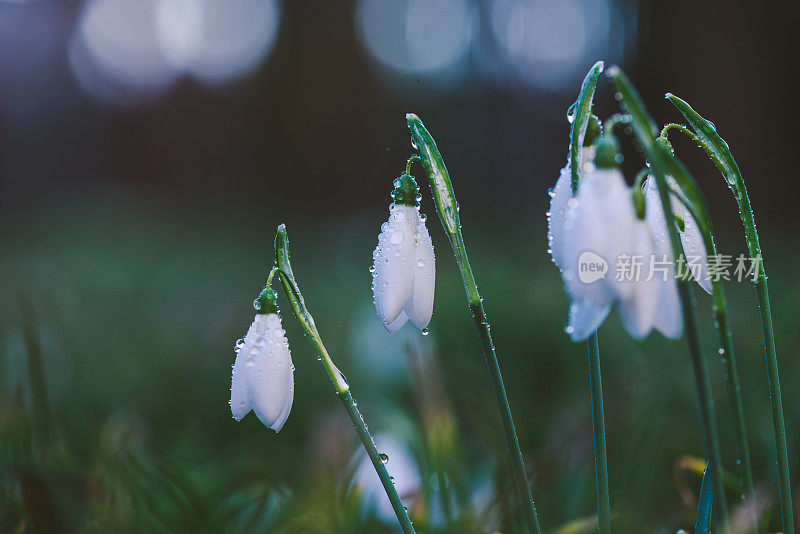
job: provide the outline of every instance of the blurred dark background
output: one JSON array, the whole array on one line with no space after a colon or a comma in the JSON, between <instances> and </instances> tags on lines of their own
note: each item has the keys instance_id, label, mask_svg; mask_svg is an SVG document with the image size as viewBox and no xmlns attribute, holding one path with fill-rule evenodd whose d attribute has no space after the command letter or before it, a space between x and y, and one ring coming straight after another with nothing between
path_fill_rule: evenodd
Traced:
<instances>
[{"instance_id":1,"label":"blurred dark background","mask_svg":"<svg viewBox=\"0 0 800 534\"><path fill-rule=\"evenodd\" d=\"M491 392L449 247L435 217L427 222L438 254L437 295L430 337L422 339L410 326L394 337L383 332L372 308L368 268L391 185L412 152L404 114L413 111L424 119L446 159L462 209L465 236L493 325L539 508L548 530L594 514L591 426L583 347L564 336L567 300L546 251L545 218L548 197L568 150L566 113L588 68L598 59L624 67L660 124L681 119L662 95L669 90L690 102L729 142L747 181L770 275L791 451L797 451L800 414L797 259L795 79L797 3L638 2L623 0L361 0L354 2L250 0L0 0L0 437L2 444L0 531L178 531L371 532L392 531L358 466L354 436L299 329L285 316L297 368L295 408L278 438L251 417L234 425L227 404L233 343L253 320L250 303L265 280L275 226L285 221L292 239L296 274L332 355L348 376L370 426L407 455L414 515L430 532L518 531L513 494ZM699 477L685 466L702 453L686 347L653 335L642 344L628 339L613 317L602 330L612 497L620 532L668 532L691 527ZM750 285L731 283L728 287L764 515L779 525L769 508L775 493L768 400L755 299ZM711 162L685 139L673 138L678 154L690 166L709 199L723 254L746 252L734 202ZM736 464L721 378L717 376L722 430L731 472ZM617 111L609 86L602 80L595 105L603 117ZM643 164L627 138L625 169L631 177ZM36 393L37 360L43 367L45 404ZM446 472L455 497L429 481ZM714 348L712 321L706 316L708 346ZM434 216L425 185L422 211Z\"/></svg>"}]
</instances>

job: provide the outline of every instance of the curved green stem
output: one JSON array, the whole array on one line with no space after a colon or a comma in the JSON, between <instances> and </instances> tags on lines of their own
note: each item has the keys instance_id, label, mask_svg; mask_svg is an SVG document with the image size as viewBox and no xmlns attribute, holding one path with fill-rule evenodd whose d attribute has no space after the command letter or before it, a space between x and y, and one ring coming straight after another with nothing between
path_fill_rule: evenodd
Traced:
<instances>
[{"instance_id":1,"label":"curved green stem","mask_svg":"<svg viewBox=\"0 0 800 534\"><path fill-rule=\"evenodd\" d=\"M699 144L700 142L696 135L685 126L681 124L675 123L669 123L664 126L661 131L659 138L668 139L668 134L671 130L675 130L679 131L692 139Z\"/></svg>"},{"instance_id":2,"label":"curved green stem","mask_svg":"<svg viewBox=\"0 0 800 534\"><path fill-rule=\"evenodd\" d=\"M758 235L745 183L740 170L727 144L718 134L714 125L702 117L684 101L677 96L667 93L666 98L670 100L688 121L695 134L693 138L712 160L723 175L737 201L741 220L744 227L746 241L751 258L760 263L760 269L755 273L754 282L759 304L771 403L779 483L779 494L784 534L791 534L795 532L788 459L788 453L780 383L766 273Z\"/></svg>"},{"instance_id":3,"label":"curved green stem","mask_svg":"<svg viewBox=\"0 0 800 534\"><path fill-rule=\"evenodd\" d=\"M270 274L278 274L292 307L294 314L300 323L305 334L315 348L319 359L328 374L337 395L345 409L377 473L402 529L405 534L414 534L412 523L371 436L351 394L350 388L343 375L333 363L323 343L294 278L289 257L289 243L285 225L281 224L278 228L275 240L275 259L277 266Z\"/></svg>"},{"instance_id":4,"label":"curved green stem","mask_svg":"<svg viewBox=\"0 0 800 534\"><path fill-rule=\"evenodd\" d=\"M619 125L629 125L631 121L630 115L617 113L608 118L604 123L603 128L603 133L612 134L615 127Z\"/></svg>"},{"instance_id":5,"label":"curved green stem","mask_svg":"<svg viewBox=\"0 0 800 534\"><path fill-rule=\"evenodd\" d=\"M458 208L449 175L435 142L418 117L413 114L407 114L407 121L428 177L435 205L441 221L450 241L462 278L470 311L477 329L503 427L516 487L525 515L526 524L529 532L541 533L541 531L508 399L485 311L468 258L462 235Z\"/></svg>"},{"instance_id":6,"label":"curved green stem","mask_svg":"<svg viewBox=\"0 0 800 534\"><path fill-rule=\"evenodd\" d=\"M722 361L727 392L730 400L740 462L739 469L739 485L743 500L754 495L754 485L752 473L750 450L748 441L737 359L733 348L732 331L728 316L727 303L721 278L712 276L712 286L713 300L712 311L720 346L719 353ZM696 207L682 192L671 189L670 193L680 201L700 227L708 257L718 265L718 255L707 207L704 202ZM683 187L697 190L695 197L703 198L691 176L682 176L676 173L675 180ZM673 172L680 171L680 168L673 168Z\"/></svg>"},{"instance_id":7,"label":"curved green stem","mask_svg":"<svg viewBox=\"0 0 800 534\"><path fill-rule=\"evenodd\" d=\"M406 175L410 175L411 166L416 162L420 162L422 161L419 155L412 155L412 156L408 158L405 173Z\"/></svg>"},{"instance_id":8,"label":"curved green stem","mask_svg":"<svg viewBox=\"0 0 800 534\"><path fill-rule=\"evenodd\" d=\"M706 362L702 355L702 349L699 335L697 314L692 286L682 277L676 277L680 297L698 397L705 449L709 464L716 503L714 514L721 529L727 524L727 508L721 474L722 466L714 404ZM622 98L622 107L632 116L632 127L639 143L652 164L661 202L667 221L674 221L674 215L669 196L669 189L667 178L672 165L682 166L665 148L656 142L657 128L632 84L617 66L609 69L608 74ZM683 251L676 224L667 223L674 258L683 257Z\"/></svg>"},{"instance_id":9,"label":"curved green stem","mask_svg":"<svg viewBox=\"0 0 800 534\"><path fill-rule=\"evenodd\" d=\"M596 489L598 524L599 534L611 534L611 520L608 475L606 440L599 347L597 331L588 338L587 345L589 368L595 459Z\"/></svg>"}]
</instances>

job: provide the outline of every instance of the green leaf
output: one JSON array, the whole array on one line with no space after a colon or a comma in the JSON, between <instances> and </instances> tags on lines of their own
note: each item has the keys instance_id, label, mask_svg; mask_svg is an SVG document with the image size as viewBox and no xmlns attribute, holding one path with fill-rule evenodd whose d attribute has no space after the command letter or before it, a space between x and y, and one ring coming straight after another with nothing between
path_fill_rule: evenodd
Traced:
<instances>
[{"instance_id":1,"label":"green leaf","mask_svg":"<svg viewBox=\"0 0 800 534\"><path fill-rule=\"evenodd\" d=\"M713 495L711 479L711 475L706 467L704 471L699 498L697 515L695 523L695 534L706 534L711 532L711 518L713 499Z\"/></svg>"},{"instance_id":2,"label":"green leaf","mask_svg":"<svg viewBox=\"0 0 800 534\"><path fill-rule=\"evenodd\" d=\"M418 151L429 179L432 195L441 221L450 239L457 239L460 231L460 220L457 203L449 174L440 153L434 140L418 116L410 112L406 117L408 126L411 132L414 144Z\"/></svg>"},{"instance_id":3,"label":"green leaf","mask_svg":"<svg viewBox=\"0 0 800 534\"><path fill-rule=\"evenodd\" d=\"M577 100L570 109L572 119L570 133L570 155L569 160L571 172L573 194L577 192L579 181L580 153L591 116L592 102L599 76L605 67L602 61L597 61L589 71L583 81Z\"/></svg>"},{"instance_id":4,"label":"green leaf","mask_svg":"<svg viewBox=\"0 0 800 534\"><path fill-rule=\"evenodd\" d=\"M739 206L739 210L745 229L748 249L753 257L760 255L760 250L752 210L743 177L737 163L734 159L728 145L717 132L715 125L701 116L685 101L671 93L667 93L666 97L681 113L687 121L695 134L694 140L698 145L709 157L721 172L727 184L733 193Z\"/></svg>"}]
</instances>

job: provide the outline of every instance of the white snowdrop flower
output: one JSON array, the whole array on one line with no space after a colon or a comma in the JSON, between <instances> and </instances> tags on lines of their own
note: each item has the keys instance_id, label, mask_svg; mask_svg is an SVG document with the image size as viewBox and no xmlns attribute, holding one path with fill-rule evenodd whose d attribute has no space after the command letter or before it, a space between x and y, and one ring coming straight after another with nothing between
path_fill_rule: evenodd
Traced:
<instances>
[{"instance_id":1,"label":"white snowdrop flower","mask_svg":"<svg viewBox=\"0 0 800 534\"><path fill-rule=\"evenodd\" d=\"M572 299L567 330L573 340L578 341L586 338L599 328L616 302L624 326L633 337L640 339L647 335L653 327L657 315L661 282L659 278L649 276L648 262L655 252L655 244L648 225L638 217L633 203L632 194L617 166L618 145L611 136L604 136L598 141L595 162L584 164L580 186L576 196L572 195L569 168L563 170L553 192L549 217L549 243L554 262L560 269L567 291ZM623 269L625 258L631 263L629 272ZM641 266L638 271L634 266L637 260Z\"/></svg>"},{"instance_id":2,"label":"white snowdrop flower","mask_svg":"<svg viewBox=\"0 0 800 534\"><path fill-rule=\"evenodd\" d=\"M420 329L425 329L429 323L432 315L435 283L435 259L431 239L426 227L424 218L419 211L419 189L412 176L404 174L394 181L395 189L391 192L394 202L390 206L389 219L381 227L377 246L373 253L373 293L376 310L385 328L390 332L396 332L409 320Z\"/></svg>"},{"instance_id":3,"label":"white snowdrop flower","mask_svg":"<svg viewBox=\"0 0 800 534\"><path fill-rule=\"evenodd\" d=\"M262 310L268 313L258 313L244 338L236 344L236 358L233 366L230 404L233 417L238 421L252 410L263 424L278 433L288 418L292 406L294 394L294 367L284 329L274 303Z\"/></svg>"},{"instance_id":4,"label":"white snowdrop flower","mask_svg":"<svg viewBox=\"0 0 800 534\"><path fill-rule=\"evenodd\" d=\"M680 239L687 262L686 269L697 282L700 287L710 295L712 291L712 282L709 274L707 253L701 231L696 221L679 200L671 196L671 203L673 211L677 219ZM669 239L665 215L660 200L655 178L650 174L643 186L648 215L648 222L654 235L665 240L669 246ZM668 185L674 189L680 189L674 177L668 176Z\"/></svg>"}]
</instances>

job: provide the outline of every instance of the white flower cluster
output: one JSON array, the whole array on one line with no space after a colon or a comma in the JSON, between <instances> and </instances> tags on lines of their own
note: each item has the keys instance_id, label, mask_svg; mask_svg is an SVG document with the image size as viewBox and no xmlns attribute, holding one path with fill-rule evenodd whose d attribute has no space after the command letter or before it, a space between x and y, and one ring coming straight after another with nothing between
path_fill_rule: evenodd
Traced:
<instances>
[{"instance_id":1,"label":"white flower cluster","mask_svg":"<svg viewBox=\"0 0 800 534\"><path fill-rule=\"evenodd\" d=\"M620 170L616 168L597 168L591 161L583 164L580 185L576 194L572 193L570 167L563 168L551 195L551 207L548 213L548 240L553 261L560 270L571 301L567 331L574 341L583 340L597 330L615 303L625 329L636 339L643 338L654 328L669 338L677 338L682 334L683 322L674 272L670 270L667 277L624 279L616 277L598 277L587 283L580 269L586 268L585 255L589 252L601 258L618 258L622 256L658 257L671 264L674 260L669 239L667 224L654 177L648 177L643 186L646 218L639 220L633 201L633 191L626 183ZM684 253L701 257L701 275L696 278L705 291L712 292L707 275L707 257L702 237L696 222L677 200L672 199L672 208L682 223L679 227ZM589 160L593 154L590 148L582 152L583 160Z\"/></svg>"}]
</instances>

